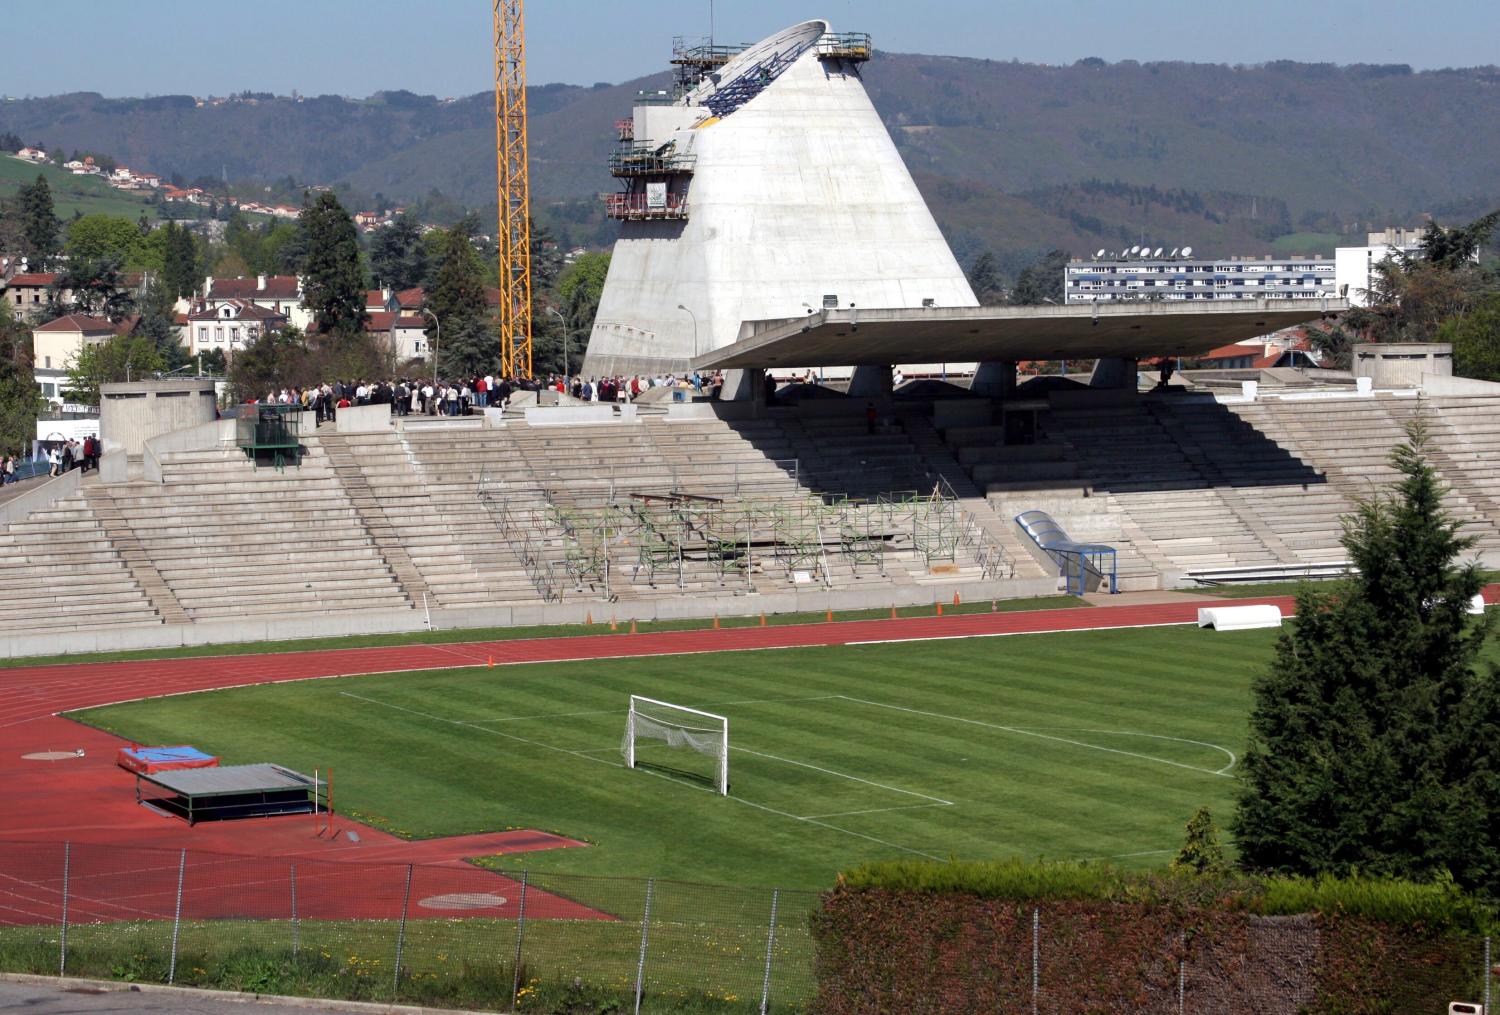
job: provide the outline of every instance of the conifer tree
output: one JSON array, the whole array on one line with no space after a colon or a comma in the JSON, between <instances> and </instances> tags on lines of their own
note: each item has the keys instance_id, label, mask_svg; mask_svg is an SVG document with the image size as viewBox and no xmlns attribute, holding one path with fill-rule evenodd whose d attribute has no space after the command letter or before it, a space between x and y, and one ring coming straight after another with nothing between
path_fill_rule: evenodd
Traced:
<instances>
[{"instance_id":1,"label":"conifer tree","mask_svg":"<svg viewBox=\"0 0 1500 1015\"><path fill-rule=\"evenodd\" d=\"M440 373L449 378L456 378L495 368L498 363L498 340L489 322L483 266L471 240L468 221L461 221L445 232L432 291L427 296L427 306L441 322L441 338L438 366ZM429 341L436 336L436 329L428 328Z\"/></svg>"},{"instance_id":2,"label":"conifer tree","mask_svg":"<svg viewBox=\"0 0 1500 1015\"><path fill-rule=\"evenodd\" d=\"M170 219L162 229L166 234L162 275L163 286L174 299L191 297L199 285L197 252L193 237L187 228L179 226Z\"/></svg>"},{"instance_id":3,"label":"conifer tree","mask_svg":"<svg viewBox=\"0 0 1500 1015\"><path fill-rule=\"evenodd\" d=\"M304 205L299 222L308 242L303 281L304 289L303 302L312 313L315 327L324 334L351 337L361 333L366 318L365 305L366 286L354 222L333 193L324 191Z\"/></svg>"},{"instance_id":4,"label":"conifer tree","mask_svg":"<svg viewBox=\"0 0 1500 1015\"><path fill-rule=\"evenodd\" d=\"M1421 419L1411 422L1390 460L1403 477L1392 492L1364 501L1345 523L1344 545L1358 574L1330 588L1306 587L1297 597L1297 620L1281 635L1272 668L1257 684L1234 832L1242 861L1253 867L1305 874L1367 874L1431 879L1449 874L1464 887L1500 891L1500 677L1493 668L1476 665L1490 622L1465 613L1484 581L1476 563L1460 559L1473 545L1443 508L1444 489L1428 460L1429 436Z\"/></svg>"},{"instance_id":5,"label":"conifer tree","mask_svg":"<svg viewBox=\"0 0 1500 1015\"><path fill-rule=\"evenodd\" d=\"M18 208L22 225L22 254L27 257L31 270L45 270L50 261L60 250L59 236L61 225L56 215L49 185L44 175L38 175L34 183L18 190Z\"/></svg>"}]
</instances>

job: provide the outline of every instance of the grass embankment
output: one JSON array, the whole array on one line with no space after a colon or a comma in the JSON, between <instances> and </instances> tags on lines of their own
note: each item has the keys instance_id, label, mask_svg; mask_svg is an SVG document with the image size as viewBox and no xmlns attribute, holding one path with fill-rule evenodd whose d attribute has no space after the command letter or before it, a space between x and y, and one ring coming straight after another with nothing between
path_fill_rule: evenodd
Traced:
<instances>
[{"instance_id":1,"label":"grass embankment","mask_svg":"<svg viewBox=\"0 0 1500 1015\"><path fill-rule=\"evenodd\" d=\"M0 155L0 198L12 197L21 186L33 183L39 174L46 178L53 197L55 213L66 222L76 214L110 214L136 220L147 207L145 198L117 190L98 177L77 175L50 165L39 165L7 155Z\"/></svg>"},{"instance_id":2,"label":"grass embankment","mask_svg":"<svg viewBox=\"0 0 1500 1015\"><path fill-rule=\"evenodd\" d=\"M416 632L258 642L216 644L169 648L2 659L0 668L66 664L242 655L431 644L445 644L561 637L601 636L628 630L629 622L617 622L618 631L611 630L609 614L602 612L594 624L552 625L450 629ZM1091 606L1077 596L1051 596L943 605L944 615L1078 608ZM642 633L711 629L712 618L638 622L637 629ZM827 612L764 614L767 627L826 622ZM890 608L833 612L833 622L888 619ZM720 617L720 628L757 627L762 621L758 615ZM895 608L897 617L921 617L934 615L934 605Z\"/></svg>"},{"instance_id":3,"label":"grass embankment","mask_svg":"<svg viewBox=\"0 0 1500 1015\"><path fill-rule=\"evenodd\" d=\"M514 920L470 919L410 919L405 926L399 986L395 974L398 921L300 921L185 921L181 928L175 978L176 985L258 993L505 1010L516 984L514 960L517 930ZM730 928L687 916L686 923L668 917L651 921L642 1011L702 1015L758 1011L767 946L766 925ZM619 921L527 921L519 980L520 1012L603 1012L631 1010L641 934L640 912ZM68 976L164 984L169 977L172 925L170 920L74 925L68 929ZM771 1010L797 1012L813 991L808 917L812 895L780 914L772 960ZM58 972L60 949L57 927L0 927L0 970L50 975Z\"/></svg>"}]
</instances>

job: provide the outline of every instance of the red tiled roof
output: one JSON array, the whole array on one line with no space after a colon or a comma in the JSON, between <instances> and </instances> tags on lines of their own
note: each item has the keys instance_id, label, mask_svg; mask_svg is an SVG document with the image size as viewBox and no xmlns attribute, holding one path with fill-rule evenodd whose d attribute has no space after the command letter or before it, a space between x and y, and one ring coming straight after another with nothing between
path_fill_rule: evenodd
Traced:
<instances>
[{"instance_id":1,"label":"red tiled roof","mask_svg":"<svg viewBox=\"0 0 1500 1015\"><path fill-rule=\"evenodd\" d=\"M207 295L211 298L220 299L297 299L298 289L296 276L267 276L265 289L258 288L258 279L254 277L246 278L215 278Z\"/></svg>"},{"instance_id":2,"label":"red tiled roof","mask_svg":"<svg viewBox=\"0 0 1500 1015\"><path fill-rule=\"evenodd\" d=\"M12 277L8 284L10 286L50 286L57 277L56 273L45 272L41 273L19 273Z\"/></svg>"},{"instance_id":3,"label":"red tiled roof","mask_svg":"<svg viewBox=\"0 0 1500 1015\"><path fill-rule=\"evenodd\" d=\"M418 315L397 314L389 311L375 311L369 313L365 327L366 331L383 332L396 328L426 329L427 324L426 320Z\"/></svg>"},{"instance_id":4,"label":"red tiled roof","mask_svg":"<svg viewBox=\"0 0 1500 1015\"><path fill-rule=\"evenodd\" d=\"M79 314L69 314L33 328L34 332L81 332L85 334L114 334L117 326L106 318Z\"/></svg>"},{"instance_id":5,"label":"red tiled roof","mask_svg":"<svg viewBox=\"0 0 1500 1015\"><path fill-rule=\"evenodd\" d=\"M425 291L420 287L413 287L396 293L398 304L403 308L419 308L425 305Z\"/></svg>"},{"instance_id":6,"label":"red tiled roof","mask_svg":"<svg viewBox=\"0 0 1500 1015\"><path fill-rule=\"evenodd\" d=\"M271 310L245 300L235 299L227 302L238 309L238 315L228 320L251 320L265 322L286 320L286 315ZM219 308L205 308L188 314L187 321L203 321L226 320L218 315Z\"/></svg>"}]
</instances>

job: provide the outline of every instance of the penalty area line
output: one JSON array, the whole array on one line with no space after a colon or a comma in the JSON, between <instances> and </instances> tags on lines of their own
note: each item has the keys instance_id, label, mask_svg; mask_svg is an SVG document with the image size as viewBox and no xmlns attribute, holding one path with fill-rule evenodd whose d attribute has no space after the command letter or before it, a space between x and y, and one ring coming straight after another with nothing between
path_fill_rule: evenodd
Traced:
<instances>
[{"instance_id":1,"label":"penalty area line","mask_svg":"<svg viewBox=\"0 0 1500 1015\"><path fill-rule=\"evenodd\" d=\"M1235 778L1226 771L1209 769L1135 752L1093 744L1065 737L1056 736L1025 729L895 705L849 696L840 696L844 700L873 707L883 708L921 716L956 722L1019 735L1032 737L1108 753L1135 758L1216 777Z\"/></svg>"},{"instance_id":2,"label":"penalty area line","mask_svg":"<svg viewBox=\"0 0 1500 1015\"><path fill-rule=\"evenodd\" d=\"M340 691L342 695L371 704L431 720L487 733L521 743L572 756L618 769L624 767L600 757L517 736L512 734L467 722L450 719L350 692ZM729 794L726 799L775 815L834 831L933 860L942 861L943 857L828 823L817 818L800 816ZM716 789L694 785L648 769L637 768L633 770L691 789L717 794Z\"/></svg>"}]
</instances>

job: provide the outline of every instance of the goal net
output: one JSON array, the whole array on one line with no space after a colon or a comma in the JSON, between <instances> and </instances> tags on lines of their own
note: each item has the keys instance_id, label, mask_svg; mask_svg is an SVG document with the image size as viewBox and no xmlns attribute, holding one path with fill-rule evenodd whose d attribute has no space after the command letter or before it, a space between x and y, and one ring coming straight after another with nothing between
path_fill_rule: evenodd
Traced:
<instances>
[{"instance_id":1,"label":"goal net","mask_svg":"<svg viewBox=\"0 0 1500 1015\"><path fill-rule=\"evenodd\" d=\"M713 758L715 762L712 780L719 795L728 795L728 756L729 746L728 719L722 716L641 696L630 695L630 705L622 746L627 768L636 768L641 741L663 742L671 748L681 748Z\"/></svg>"}]
</instances>

